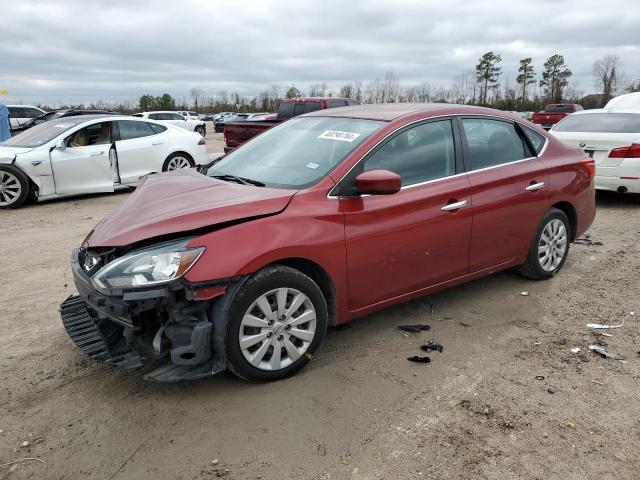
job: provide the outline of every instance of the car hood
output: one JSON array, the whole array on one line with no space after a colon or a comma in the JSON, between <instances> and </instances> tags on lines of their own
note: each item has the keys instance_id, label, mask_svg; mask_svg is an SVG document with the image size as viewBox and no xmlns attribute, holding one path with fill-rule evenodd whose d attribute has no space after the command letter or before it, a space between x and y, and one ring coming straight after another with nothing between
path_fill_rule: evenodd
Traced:
<instances>
[{"instance_id":1,"label":"car hood","mask_svg":"<svg viewBox=\"0 0 640 480\"><path fill-rule=\"evenodd\" d=\"M29 152L34 149L30 147L24 148L26 147L5 147L0 144L0 163L7 163L7 159L10 164L15 158L16 154L20 154Z\"/></svg>"},{"instance_id":2,"label":"car hood","mask_svg":"<svg viewBox=\"0 0 640 480\"><path fill-rule=\"evenodd\" d=\"M191 168L163 174L153 174L142 178L135 192L99 223L86 241L84 247L116 247L129 245L151 238L183 233L187 235L194 231L230 222L235 222L263 216L277 214L284 210L296 191L243 185L226 182L205 176Z\"/></svg>"}]
</instances>

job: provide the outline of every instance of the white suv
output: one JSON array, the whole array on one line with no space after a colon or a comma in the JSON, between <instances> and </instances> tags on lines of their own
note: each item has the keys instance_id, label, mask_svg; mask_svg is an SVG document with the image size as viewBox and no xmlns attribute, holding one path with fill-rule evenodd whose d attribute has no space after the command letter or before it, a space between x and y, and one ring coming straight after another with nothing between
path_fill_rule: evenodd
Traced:
<instances>
[{"instance_id":1,"label":"white suv","mask_svg":"<svg viewBox=\"0 0 640 480\"><path fill-rule=\"evenodd\" d=\"M135 114L134 116L151 119L162 123L171 124L190 131L195 131L204 137L206 134L206 127L203 121L185 118L179 112L169 111L155 111L151 112L144 112Z\"/></svg>"},{"instance_id":2,"label":"white suv","mask_svg":"<svg viewBox=\"0 0 640 480\"><path fill-rule=\"evenodd\" d=\"M193 111L179 111L176 113L178 113L182 116L187 119L195 120L199 120L199 116L197 112Z\"/></svg>"},{"instance_id":3,"label":"white suv","mask_svg":"<svg viewBox=\"0 0 640 480\"><path fill-rule=\"evenodd\" d=\"M25 123L46 113L45 111L37 107L29 105L7 105L9 112L11 130L19 130Z\"/></svg>"}]
</instances>

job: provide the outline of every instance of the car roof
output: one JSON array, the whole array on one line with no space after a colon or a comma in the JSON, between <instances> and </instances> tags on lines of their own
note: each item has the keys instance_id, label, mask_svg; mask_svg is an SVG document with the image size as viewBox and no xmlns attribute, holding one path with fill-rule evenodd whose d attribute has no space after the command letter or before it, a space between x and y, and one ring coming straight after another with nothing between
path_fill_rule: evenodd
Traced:
<instances>
[{"instance_id":1,"label":"car roof","mask_svg":"<svg viewBox=\"0 0 640 480\"><path fill-rule=\"evenodd\" d=\"M571 116L575 115L594 114L594 113L599 114L615 114L619 113L636 114L640 114L640 110L626 109L619 109L602 108L598 109L594 109L584 110L572 113Z\"/></svg>"},{"instance_id":2,"label":"car roof","mask_svg":"<svg viewBox=\"0 0 640 480\"><path fill-rule=\"evenodd\" d=\"M522 120L522 118L507 112L483 107L441 103L387 103L385 104L368 104L319 110L302 115L303 117L314 116L344 117L374 120L391 121L407 115L423 112L425 113L430 112L437 113L441 115L454 114L480 114L497 115Z\"/></svg>"}]
</instances>

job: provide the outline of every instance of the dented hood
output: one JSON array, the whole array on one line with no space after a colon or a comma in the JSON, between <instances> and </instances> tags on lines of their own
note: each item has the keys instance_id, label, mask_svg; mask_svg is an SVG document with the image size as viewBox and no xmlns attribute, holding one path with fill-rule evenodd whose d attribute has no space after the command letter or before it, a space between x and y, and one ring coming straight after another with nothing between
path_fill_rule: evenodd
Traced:
<instances>
[{"instance_id":1,"label":"dented hood","mask_svg":"<svg viewBox=\"0 0 640 480\"><path fill-rule=\"evenodd\" d=\"M236 184L214 179L201 174L192 169L186 169L168 173L150 175L141 179L136 191L98 224L86 242L87 247L113 247L124 246L156 237L201 229L228 222L240 221L249 218L279 213L284 210L296 191Z\"/></svg>"}]
</instances>

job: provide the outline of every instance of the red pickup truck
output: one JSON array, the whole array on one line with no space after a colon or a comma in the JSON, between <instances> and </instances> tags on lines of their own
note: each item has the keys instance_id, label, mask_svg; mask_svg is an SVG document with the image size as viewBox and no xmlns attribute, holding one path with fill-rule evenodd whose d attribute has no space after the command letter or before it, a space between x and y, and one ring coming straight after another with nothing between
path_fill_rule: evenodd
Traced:
<instances>
[{"instance_id":1,"label":"red pickup truck","mask_svg":"<svg viewBox=\"0 0 640 480\"><path fill-rule=\"evenodd\" d=\"M275 118L258 121L230 122L225 124L224 129L225 153L230 152L255 136L280 123L296 116L318 110L354 105L358 105L361 103L352 99L328 97L324 98L313 98L306 98L283 99L278 112Z\"/></svg>"},{"instance_id":2,"label":"red pickup truck","mask_svg":"<svg viewBox=\"0 0 640 480\"><path fill-rule=\"evenodd\" d=\"M544 129L549 130L554 125L568 115L577 111L583 110L582 106L578 104L562 103L558 104L551 104L547 105L544 111L534 113L531 118L531 122L541 125Z\"/></svg>"}]
</instances>

